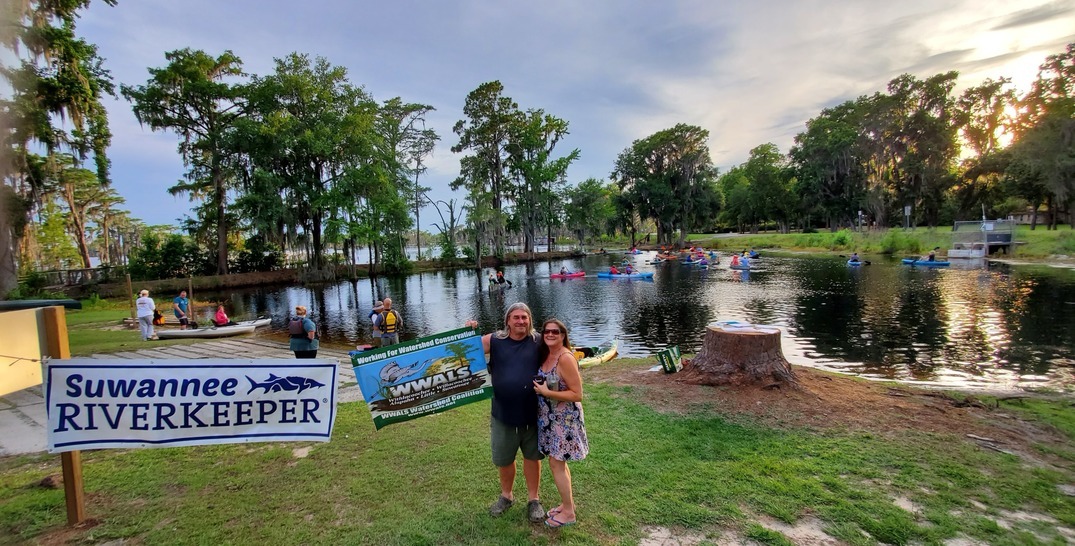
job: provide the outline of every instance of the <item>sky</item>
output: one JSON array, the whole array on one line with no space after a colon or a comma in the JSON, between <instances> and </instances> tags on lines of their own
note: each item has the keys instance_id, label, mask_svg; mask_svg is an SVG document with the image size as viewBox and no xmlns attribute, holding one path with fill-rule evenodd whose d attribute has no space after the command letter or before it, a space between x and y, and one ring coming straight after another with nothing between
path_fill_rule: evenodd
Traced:
<instances>
[{"instance_id":1,"label":"sky","mask_svg":"<svg viewBox=\"0 0 1075 546\"><path fill-rule=\"evenodd\" d=\"M116 7L93 1L77 23L77 33L97 46L117 85L144 85L150 68L166 66L165 52L190 47L217 56L229 49L241 58L247 74L269 75L276 59L298 51L346 68L351 82L364 88L378 103L394 97L435 107L426 122L441 137L420 183L430 187L433 200L465 199L447 187L458 176L459 156L449 150L459 139L452 131L468 93L486 81L499 80L521 109L538 108L569 122L570 134L556 147L561 156L578 147L582 156L567 171L572 186L588 178L607 179L617 156L636 140L683 122L709 130L712 159L723 171L746 160L751 148L770 141L787 153L796 134L824 108L882 90L893 77L907 73L923 78L951 70L960 71L959 88L974 86L987 78L1010 77L1021 92L1028 88L1043 60L1075 40L1075 0L1054 1L984 0L803 0L738 2L713 0L648 2L625 0L514 2L483 0L369 2L354 0L120 0ZM166 192L186 172L176 150L178 136L140 126L124 98L106 100L113 137L111 150L113 184L133 216L151 225L175 223L192 212L189 197ZM430 232L437 213L429 207L422 211L422 228Z\"/></svg>"}]
</instances>

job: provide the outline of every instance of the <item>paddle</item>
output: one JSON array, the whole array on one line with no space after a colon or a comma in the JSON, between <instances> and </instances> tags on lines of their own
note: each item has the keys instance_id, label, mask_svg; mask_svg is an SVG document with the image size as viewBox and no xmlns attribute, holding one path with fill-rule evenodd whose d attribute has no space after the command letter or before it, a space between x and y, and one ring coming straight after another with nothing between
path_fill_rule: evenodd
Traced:
<instances>
[{"instance_id":1,"label":"paddle","mask_svg":"<svg viewBox=\"0 0 1075 546\"><path fill-rule=\"evenodd\" d=\"M863 265L871 265L872 262L867 260L859 260L859 262ZM838 257L845 258L847 258L847 256L838 253Z\"/></svg>"}]
</instances>

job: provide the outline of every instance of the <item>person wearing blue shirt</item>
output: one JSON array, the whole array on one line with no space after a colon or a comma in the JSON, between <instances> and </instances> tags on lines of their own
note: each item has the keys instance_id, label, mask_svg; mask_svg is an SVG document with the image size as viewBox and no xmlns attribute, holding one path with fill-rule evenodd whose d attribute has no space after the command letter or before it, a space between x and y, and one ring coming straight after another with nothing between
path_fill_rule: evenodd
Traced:
<instances>
[{"instance_id":1,"label":"person wearing blue shirt","mask_svg":"<svg viewBox=\"0 0 1075 546\"><path fill-rule=\"evenodd\" d=\"M181 326L181 329L187 329L189 324L189 303L186 290L181 290L178 296L173 301L173 311Z\"/></svg>"},{"instance_id":2,"label":"person wearing blue shirt","mask_svg":"<svg viewBox=\"0 0 1075 546\"><path fill-rule=\"evenodd\" d=\"M290 342L289 347L294 353L296 358L305 359L311 359L315 358L319 347L319 340L316 331L316 325L307 316L307 307L299 305L295 307L295 316L290 319L289 326L289 330Z\"/></svg>"}]
</instances>

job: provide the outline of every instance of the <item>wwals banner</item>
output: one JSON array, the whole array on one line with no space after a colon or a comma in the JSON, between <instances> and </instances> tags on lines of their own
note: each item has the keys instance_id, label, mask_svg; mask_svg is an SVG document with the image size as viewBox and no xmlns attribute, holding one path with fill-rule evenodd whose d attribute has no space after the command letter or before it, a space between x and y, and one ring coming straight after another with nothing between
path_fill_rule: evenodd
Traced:
<instances>
[{"instance_id":1,"label":"wwals banner","mask_svg":"<svg viewBox=\"0 0 1075 546\"><path fill-rule=\"evenodd\" d=\"M374 351L352 352L351 356L359 386L368 405L377 429L392 424L443 411L492 397L492 388L487 369L480 335L472 329L466 328L441 333Z\"/></svg>"},{"instance_id":2,"label":"wwals banner","mask_svg":"<svg viewBox=\"0 0 1075 546\"><path fill-rule=\"evenodd\" d=\"M73 359L51 361L42 365L48 423L48 449L51 453L94 448L161 447L265 441L330 441L335 416L337 364L324 360L305 360L301 364L288 360L160 360L138 361Z\"/></svg>"}]
</instances>

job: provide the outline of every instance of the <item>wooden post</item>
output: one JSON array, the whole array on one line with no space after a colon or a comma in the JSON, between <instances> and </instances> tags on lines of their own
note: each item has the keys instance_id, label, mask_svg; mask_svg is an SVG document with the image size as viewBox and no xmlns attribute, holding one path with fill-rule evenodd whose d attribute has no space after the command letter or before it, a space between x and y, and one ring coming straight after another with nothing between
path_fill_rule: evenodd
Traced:
<instances>
[{"instance_id":1,"label":"wooden post","mask_svg":"<svg viewBox=\"0 0 1075 546\"><path fill-rule=\"evenodd\" d=\"M130 318L136 320L136 311L135 300L133 296L132 282L129 272L126 275L126 284L128 292L128 297L130 309Z\"/></svg>"},{"instance_id":2,"label":"wooden post","mask_svg":"<svg viewBox=\"0 0 1075 546\"><path fill-rule=\"evenodd\" d=\"M68 524L74 525L80 523L86 519L80 450L61 453L62 469L66 503ZM43 309L45 332L48 352L47 356L52 359L70 359L68 334L65 319L65 312L62 306L54 306Z\"/></svg>"}]
</instances>

